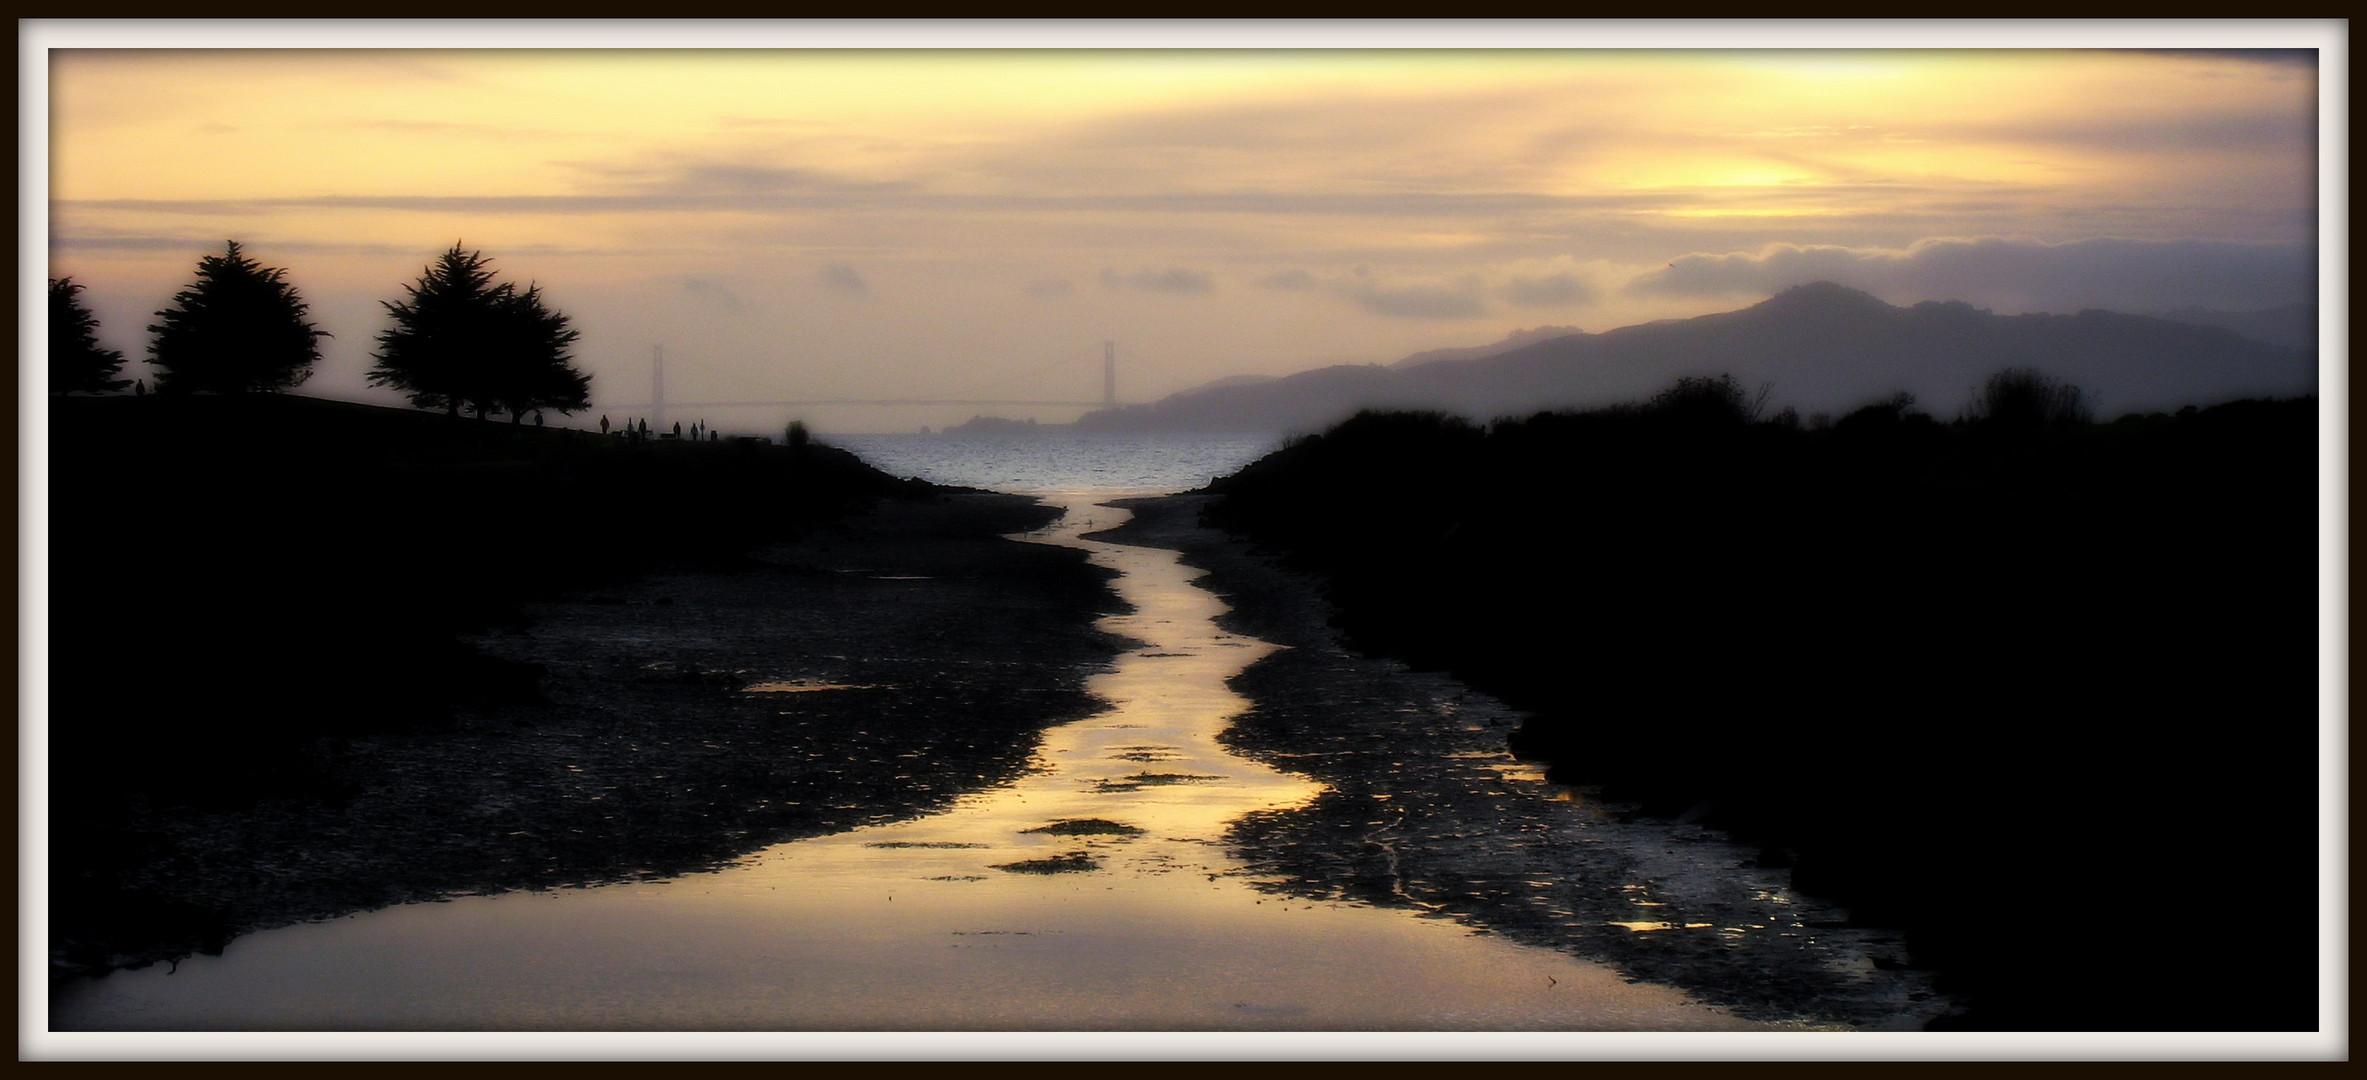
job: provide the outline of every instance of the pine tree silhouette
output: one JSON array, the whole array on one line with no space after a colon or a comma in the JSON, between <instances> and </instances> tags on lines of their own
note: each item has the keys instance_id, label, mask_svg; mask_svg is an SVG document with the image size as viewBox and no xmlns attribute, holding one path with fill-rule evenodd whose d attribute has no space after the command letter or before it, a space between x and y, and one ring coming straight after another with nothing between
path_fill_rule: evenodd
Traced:
<instances>
[{"instance_id":1,"label":"pine tree silhouette","mask_svg":"<svg viewBox=\"0 0 2367 1080\"><path fill-rule=\"evenodd\" d=\"M196 281L173 297L173 306L156 313L161 322L147 328L155 336L149 347L160 394L200 391L223 393L276 392L291 389L308 379L319 356L317 338L332 336L306 321L308 306L285 278L284 268L266 268L244 255L237 241L229 241L224 255L201 258Z\"/></svg>"},{"instance_id":2,"label":"pine tree silhouette","mask_svg":"<svg viewBox=\"0 0 2367 1080\"><path fill-rule=\"evenodd\" d=\"M49 280L49 374L52 393L100 393L121 390L133 382L115 378L125 360L121 351L102 348L96 337L97 318L77 297L85 287L69 278Z\"/></svg>"},{"instance_id":3,"label":"pine tree silhouette","mask_svg":"<svg viewBox=\"0 0 2367 1080\"><path fill-rule=\"evenodd\" d=\"M489 410L507 412L514 424L540 408L567 413L588 407L589 375L574 368L569 350L581 334L569 327L569 317L546 306L538 284L521 290L512 283L495 283L482 251L467 251L458 242L427 267L416 284L405 286L408 300L382 302L395 323L377 337L378 349L368 382L404 392L415 407L444 410L455 415L466 405L481 419Z\"/></svg>"}]
</instances>

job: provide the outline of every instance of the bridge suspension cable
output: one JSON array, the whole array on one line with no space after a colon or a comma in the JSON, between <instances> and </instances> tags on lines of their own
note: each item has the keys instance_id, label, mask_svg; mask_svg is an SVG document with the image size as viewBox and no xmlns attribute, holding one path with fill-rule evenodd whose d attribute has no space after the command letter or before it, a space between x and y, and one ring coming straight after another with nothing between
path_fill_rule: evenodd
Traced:
<instances>
[{"instance_id":1,"label":"bridge suspension cable","mask_svg":"<svg viewBox=\"0 0 2367 1080\"><path fill-rule=\"evenodd\" d=\"M662 346L652 346L652 401L648 403L609 403L605 407L615 409L649 408L655 423L664 426L668 408L719 408L833 405L838 406L926 406L971 405L987 406L1032 405L1074 407L1116 407L1114 342L1105 342L1102 400L1002 399L971 398L967 395L1029 379L1077 362L1069 359L1060 360L1008 376L968 386L945 397L915 398L801 398L790 396L769 400L671 402L665 397L664 378L665 357ZM755 384L761 382L736 371L725 372L744 383ZM765 389L784 396L792 393L779 387L763 383ZM723 365L705 364L711 369Z\"/></svg>"}]
</instances>

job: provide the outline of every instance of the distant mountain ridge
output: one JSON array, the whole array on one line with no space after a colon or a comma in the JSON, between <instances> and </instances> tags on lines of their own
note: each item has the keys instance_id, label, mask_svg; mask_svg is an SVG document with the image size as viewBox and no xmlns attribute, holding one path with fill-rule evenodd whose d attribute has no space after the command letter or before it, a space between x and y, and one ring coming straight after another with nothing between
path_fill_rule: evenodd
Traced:
<instances>
[{"instance_id":1,"label":"distant mountain ridge","mask_svg":"<svg viewBox=\"0 0 2367 1080\"><path fill-rule=\"evenodd\" d=\"M1484 346L1433 349L1413 354L1390 365L1395 368L1409 368L1442 361L1477 359L1510 351L1539 341L1586 333L1581 328L1567 326L1542 326L1534 328L1514 331L1498 342Z\"/></svg>"},{"instance_id":2,"label":"distant mountain ridge","mask_svg":"<svg viewBox=\"0 0 2367 1080\"><path fill-rule=\"evenodd\" d=\"M1747 309L1607 330L1554 336L1468 358L1334 366L1247 385L1212 384L1149 403L1090 413L1075 423L1083 430L1291 432L1320 430L1364 408L1439 410L1479 419L1641 401L1681 377L1730 374L1749 387L1770 386L1769 407L1835 415L1904 392L1936 416L1952 418L1984 378L2006 367L2032 367L2080 387L2100 417L2212 404L2244 397L2294 397L2317 392L2316 352L2248 338L2225 326L2092 310L2073 315L1999 315L1959 302L1924 302L1902 309L1856 289L1823 282L1795 287Z\"/></svg>"},{"instance_id":3,"label":"distant mountain ridge","mask_svg":"<svg viewBox=\"0 0 2367 1080\"><path fill-rule=\"evenodd\" d=\"M2194 306L2152 314L2155 318L2198 325L2223 327L2249 338L2307 352L2316 351L2319 334L2319 308L2315 302L2298 302L2293 304L2253 311L2221 311Z\"/></svg>"}]
</instances>

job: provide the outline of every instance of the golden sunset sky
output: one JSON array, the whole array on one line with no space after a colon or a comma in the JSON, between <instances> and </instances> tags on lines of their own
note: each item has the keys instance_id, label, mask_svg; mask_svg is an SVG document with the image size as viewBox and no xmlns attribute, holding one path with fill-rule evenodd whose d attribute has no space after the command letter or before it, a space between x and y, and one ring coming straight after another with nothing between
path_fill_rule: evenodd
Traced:
<instances>
[{"instance_id":1,"label":"golden sunset sky","mask_svg":"<svg viewBox=\"0 0 2367 1080\"><path fill-rule=\"evenodd\" d=\"M289 275L333 339L306 394L394 402L363 384L386 301L456 239L573 316L598 405L648 402L651 349L664 349L672 401L831 396L1099 397L1102 342L1117 341L1123 398L1140 401L1221 377L1378 362L1548 324L1594 330L1742 307L1793 284L1834 279L1900 303L1959 299L2003 312L2268 307L2319 295L2322 56L2252 47L2341 45L2339 23L1859 27L1536 24L1237 25L1000 28L698 24L278 25L53 23L19 27L30 98L46 89L45 140L28 145L27 185L46 179L47 274L83 282L107 344L143 358L147 325L226 239ZM991 412L1066 421L1078 408L807 409L821 431L900 430ZM2151 49L2045 48L2122 41Z\"/></svg>"}]
</instances>

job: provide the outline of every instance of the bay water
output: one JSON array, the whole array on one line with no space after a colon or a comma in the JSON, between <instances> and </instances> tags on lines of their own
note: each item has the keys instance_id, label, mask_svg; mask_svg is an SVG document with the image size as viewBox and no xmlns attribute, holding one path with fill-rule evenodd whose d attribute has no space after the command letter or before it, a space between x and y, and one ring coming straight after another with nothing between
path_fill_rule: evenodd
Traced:
<instances>
[{"instance_id":1,"label":"bay water","mask_svg":"<svg viewBox=\"0 0 2367 1080\"><path fill-rule=\"evenodd\" d=\"M817 441L849 451L885 472L940 484L1028 494L1083 493L1108 495L1168 493L1195 489L1234 471L1283 445L1281 436L1103 433L1054 430L1044 432L845 435L824 436Z\"/></svg>"}]
</instances>

